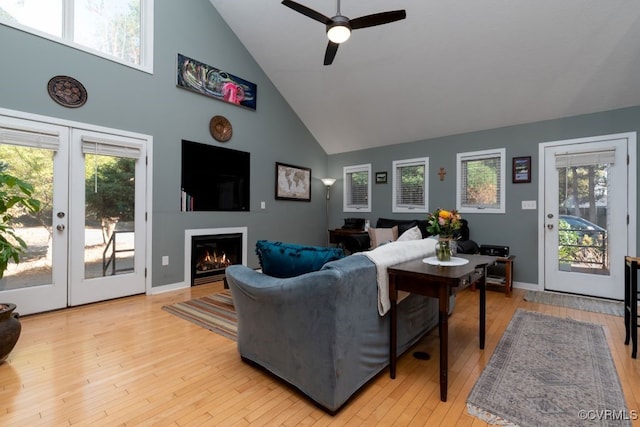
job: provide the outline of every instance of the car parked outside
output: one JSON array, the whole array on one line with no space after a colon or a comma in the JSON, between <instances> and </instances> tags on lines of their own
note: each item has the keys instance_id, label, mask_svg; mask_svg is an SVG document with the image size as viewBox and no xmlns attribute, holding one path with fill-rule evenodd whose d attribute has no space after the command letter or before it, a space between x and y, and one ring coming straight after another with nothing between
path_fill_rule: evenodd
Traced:
<instances>
[{"instance_id":1,"label":"car parked outside","mask_svg":"<svg viewBox=\"0 0 640 427\"><path fill-rule=\"evenodd\" d=\"M581 237L588 236L595 240L601 240L606 236L607 230L581 217L570 215L559 215L560 222L559 223L559 229L579 232ZM566 227L562 222L563 220L567 225Z\"/></svg>"}]
</instances>

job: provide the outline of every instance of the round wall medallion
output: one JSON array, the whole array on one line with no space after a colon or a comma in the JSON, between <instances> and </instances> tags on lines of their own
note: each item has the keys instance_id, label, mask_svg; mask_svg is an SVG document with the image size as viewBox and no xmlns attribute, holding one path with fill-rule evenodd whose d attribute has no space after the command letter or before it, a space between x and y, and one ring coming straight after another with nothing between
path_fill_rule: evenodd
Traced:
<instances>
[{"instance_id":1,"label":"round wall medallion","mask_svg":"<svg viewBox=\"0 0 640 427\"><path fill-rule=\"evenodd\" d=\"M71 77L65 76L55 76L48 81L48 92L51 98L60 105L71 108L76 108L84 105L87 100L87 92L84 86L77 80Z\"/></svg>"},{"instance_id":2,"label":"round wall medallion","mask_svg":"<svg viewBox=\"0 0 640 427\"><path fill-rule=\"evenodd\" d=\"M211 119L210 124L210 130L211 134L216 140L221 142L225 142L230 140L232 136L232 126L228 119L222 116L216 116Z\"/></svg>"}]
</instances>

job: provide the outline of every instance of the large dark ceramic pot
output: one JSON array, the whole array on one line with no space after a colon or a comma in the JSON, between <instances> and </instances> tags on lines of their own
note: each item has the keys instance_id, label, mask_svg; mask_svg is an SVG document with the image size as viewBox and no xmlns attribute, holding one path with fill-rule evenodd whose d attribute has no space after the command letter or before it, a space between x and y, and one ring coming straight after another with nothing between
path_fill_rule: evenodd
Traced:
<instances>
[{"instance_id":1,"label":"large dark ceramic pot","mask_svg":"<svg viewBox=\"0 0 640 427\"><path fill-rule=\"evenodd\" d=\"M19 317L18 313L13 313L16 308L16 305L11 303L0 303L0 364L4 361L12 350L17 342L21 331L21 324L18 318Z\"/></svg>"}]
</instances>

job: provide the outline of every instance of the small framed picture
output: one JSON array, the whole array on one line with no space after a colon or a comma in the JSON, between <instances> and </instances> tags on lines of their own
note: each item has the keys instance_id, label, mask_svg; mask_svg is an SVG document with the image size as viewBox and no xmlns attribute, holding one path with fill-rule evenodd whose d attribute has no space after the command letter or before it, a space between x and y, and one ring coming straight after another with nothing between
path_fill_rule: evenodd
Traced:
<instances>
[{"instance_id":1,"label":"small framed picture","mask_svg":"<svg viewBox=\"0 0 640 427\"><path fill-rule=\"evenodd\" d=\"M278 200L304 201L308 202L311 201L311 168L297 166L276 162L275 187L275 198Z\"/></svg>"},{"instance_id":2,"label":"small framed picture","mask_svg":"<svg viewBox=\"0 0 640 427\"><path fill-rule=\"evenodd\" d=\"M378 184L386 184L387 182L387 173L386 171L384 172L376 172L375 175L375 183Z\"/></svg>"},{"instance_id":3,"label":"small framed picture","mask_svg":"<svg viewBox=\"0 0 640 427\"><path fill-rule=\"evenodd\" d=\"M525 157L514 157L512 165L512 183L531 183L531 156L527 156Z\"/></svg>"}]
</instances>

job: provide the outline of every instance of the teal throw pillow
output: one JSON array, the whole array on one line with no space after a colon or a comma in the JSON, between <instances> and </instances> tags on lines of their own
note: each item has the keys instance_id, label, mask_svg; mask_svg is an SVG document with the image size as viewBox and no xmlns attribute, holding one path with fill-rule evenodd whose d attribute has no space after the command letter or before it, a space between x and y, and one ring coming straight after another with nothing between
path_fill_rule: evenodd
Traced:
<instances>
[{"instance_id":1,"label":"teal throw pillow","mask_svg":"<svg viewBox=\"0 0 640 427\"><path fill-rule=\"evenodd\" d=\"M313 246L308 246L263 240L259 240L256 244L256 253L259 259L263 273L274 277L283 278L294 277L306 273L320 270L324 264L330 261L337 260L345 256L344 251L339 248L329 248Z\"/></svg>"}]
</instances>

